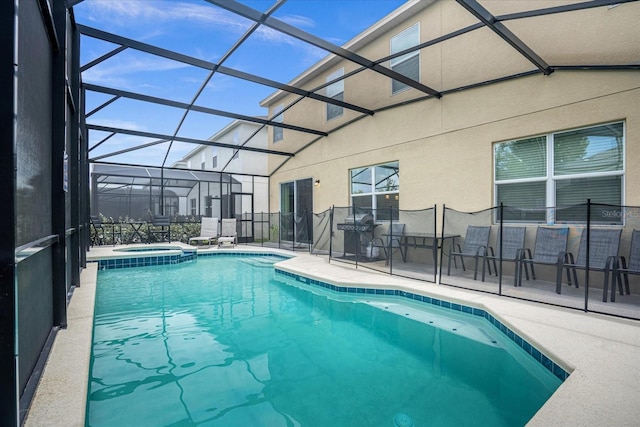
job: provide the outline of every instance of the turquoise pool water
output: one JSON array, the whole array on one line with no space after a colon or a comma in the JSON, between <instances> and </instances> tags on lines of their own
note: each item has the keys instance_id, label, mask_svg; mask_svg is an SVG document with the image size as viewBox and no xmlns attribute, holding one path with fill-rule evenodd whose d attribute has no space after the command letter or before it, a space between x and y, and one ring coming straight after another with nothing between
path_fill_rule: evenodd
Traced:
<instances>
[{"instance_id":1,"label":"turquoise pool water","mask_svg":"<svg viewBox=\"0 0 640 427\"><path fill-rule=\"evenodd\" d=\"M279 259L270 257L211 256L184 264L99 271L92 359L87 410L87 426L391 426L398 425L431 426L459 426L472 425L509 426L524 425L559 386L561 381L484 319L394 297L345 294L323 289L304 289L293 279L277 277L271 264Z\"/></svg>"}]
</instances>

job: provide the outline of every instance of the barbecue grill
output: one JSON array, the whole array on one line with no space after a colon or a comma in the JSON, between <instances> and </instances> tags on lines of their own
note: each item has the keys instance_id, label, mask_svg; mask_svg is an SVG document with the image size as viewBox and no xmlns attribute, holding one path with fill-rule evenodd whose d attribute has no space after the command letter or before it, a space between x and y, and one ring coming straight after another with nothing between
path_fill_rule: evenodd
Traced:
<instances>
[{"instance_id":1,"label":"barbecue grill","mask_svg":"<svg viewBox=\"0 0 640 427\"><path fill-rule=\"evenodd\" d=\"M366 247L372 239L372 231L376 225L373 221L373 215L366 213L364 214L357 214L346 217L344 223L337 223L337 229L344 232L344 255L352 254L364 257L366 256Z\"/></svg>"}]
</instances>

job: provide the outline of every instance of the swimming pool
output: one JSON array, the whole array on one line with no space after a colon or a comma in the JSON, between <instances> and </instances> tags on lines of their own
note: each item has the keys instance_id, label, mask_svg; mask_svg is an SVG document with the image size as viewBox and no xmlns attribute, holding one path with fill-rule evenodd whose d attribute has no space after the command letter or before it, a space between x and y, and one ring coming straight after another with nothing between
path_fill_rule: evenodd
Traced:
<instances>
[{"instance_id":1,"label":"swimming pool","mask_svg":"<svg viewBox=\"0 0 640 427\"><path fill-rule=\"evenodd\" d=\"M244 257L221 255L201 258L192 263L99 271L87 420L90 426L132 425L311 426L475 425L524 425L562 382L494 326L482 318L393 296L337 292L318 286L311 288L292 277L273 273L274 257Z\"/></svg>"}]
</instances>

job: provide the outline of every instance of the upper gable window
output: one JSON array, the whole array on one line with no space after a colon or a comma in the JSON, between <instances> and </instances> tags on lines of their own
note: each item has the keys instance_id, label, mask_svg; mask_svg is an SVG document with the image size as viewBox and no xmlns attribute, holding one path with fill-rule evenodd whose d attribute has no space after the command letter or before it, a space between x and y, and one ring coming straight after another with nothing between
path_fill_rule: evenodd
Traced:
<instances>
[{"instance_id":1,"label":"upper gable window","mask_svg":"<svg viewBox=\"0 0 640 427\"><path fill-rule=\"evenodd\" d=\"M273 108L273 117L272 121L276 123L283 123L283 118L284 114L282 112L284 109L283 103ZM283 127L273 126L273 143L283 140Z\"/></svg>"},{"instance_id":2,"label":"upper gable window","mask_svg":"<svg viewBox=\"0 0 640 427\"><path fill-rule=\"evenodd\" d=\"M390 65L391 69L412 79L418 81L420 80L419 57L419 50L415 51L390 60ZM391 54L397 53L419 44L420 38L419 23L416 24L391 38L390 49ZM406 84L392 79L392 93L395 94L410 88Z\"/></svg>"},{"instance_id":3,"label":"upper gable window","mask_svg":"<svg viewBox=\"0 0 640 427\"><path fill-rule=\"evenodd\" d=\"M326 96L340 101L344 101L344 80L340 80L326 87ZM326 103L326 114L327 120L342 116L343 112L343 107L337 105ZM344 75L344 67L328 75L325 82L330 82Z\"/></svg>"}]
</instances>

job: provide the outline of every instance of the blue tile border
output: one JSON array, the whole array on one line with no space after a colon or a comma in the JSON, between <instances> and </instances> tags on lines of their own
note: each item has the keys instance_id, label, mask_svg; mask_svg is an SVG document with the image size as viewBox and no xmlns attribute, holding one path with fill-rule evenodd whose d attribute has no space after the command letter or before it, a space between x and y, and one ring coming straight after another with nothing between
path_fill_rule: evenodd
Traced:
<instances>
[{"instance_id":1,"label":"blue tile border","mask_svg":"<svg viewBox=\"0 0 640 427\"><path fill-rule=\"evenodd\" d=\"M358 294L370 294L405 297L412 300L434 305L484 318L518 346L531 356L546 369L563 382L568 378L569 373L547 356L513 331L506 325L497 319L486 310L421 295L401 290L378 289L336 286L325 282L305 277L276 268L275 271L276 275L280 275L292 278L302 283L317 286L339 292L353 293Z\"/></svg>"},{"instance_id":2,"label":"blue tile border","mask_svg":"<svg viewBox=\"0 0 640 427\"><path fill-rule=\"evenodd\" d=\"M140 256L139 252L136 257L128 258L121 258L103 259L97 260L99 270L115 269L141 267L163 265L174 265L189 261L193 261L200 257L221 256L250 256L273 257L282 260L290 258L284 255L268 253L246 252L230 252L220 253L216 252L208 253L199 253L195 250L184 249L181 255L160 255Z\"/></svg>"},{"instance_id":3,"label":"blue tile border","mask_svg":"<svg viewBox=\"0 0 640 427\"><path fill-rule=\"evenodd\" d=\"M272 257L276 258L280 260L285 260L291 258L291 257L284 255L271 253L253 252L209 252L207 253L197 253L197 258L203 257L220 256L222 257L227 256L238 257L251 256L268 257Z\"/></svg>"},{"instance_id":4,"label":"blue tile border","mask_svg":"<svg viewBox=\"0 0 640 427\"><path fill-rule=\"evenodd\" d=\"M182 255L158 255L142 257L107 259L102 259L97 261L99 270L116 269L151 266L164 265L173 265L178 264L195 259L195 254L184 254Z\"/></svg>"}]
</instances>

